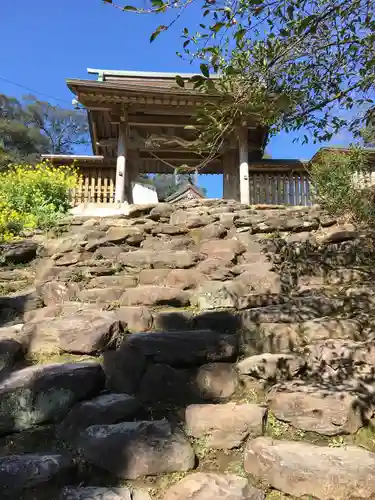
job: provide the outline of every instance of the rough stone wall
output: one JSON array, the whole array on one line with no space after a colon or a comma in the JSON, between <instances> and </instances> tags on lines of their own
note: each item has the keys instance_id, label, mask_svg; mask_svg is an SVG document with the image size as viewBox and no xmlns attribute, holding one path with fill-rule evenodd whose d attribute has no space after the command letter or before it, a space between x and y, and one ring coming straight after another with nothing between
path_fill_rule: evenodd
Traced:
<instances>
[{"instance_id":1,"label":"rough stone wall","mask_svg":"<svg viewBox=\"0 0 375 500\"><path fill-rule=\"evenodd\" d=\"M133 206L130 216L112 219L72 219L62 222L58 236L39 235L1 248L0 296L0 491L4 498L90 500L145 499L150 498L206 500L213 498L233 500L314 497L320 499L374 498L375 437L370 423L375 411L374 380L375 344L373 337L373 235L337 221L317 208L247 207L231 201L207 200L174 205Z\"/></svg>"}]
</instances>

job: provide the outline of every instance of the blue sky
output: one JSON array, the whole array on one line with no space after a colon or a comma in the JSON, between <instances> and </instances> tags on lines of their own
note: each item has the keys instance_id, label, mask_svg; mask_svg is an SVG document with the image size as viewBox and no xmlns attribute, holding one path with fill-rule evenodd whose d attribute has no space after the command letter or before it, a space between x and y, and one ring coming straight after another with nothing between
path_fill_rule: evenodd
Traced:
<instances>
[{"instance_id":1,"label":"blue sky","mask_svg":"<svg viewBox=\"0 0 375 500\"><path fill-rule=\"evenodd\" d=\"M199 13L196 8L188 9L182 19L167 32L163 33L150 45L149 40L150 35L158 25L166 21L158 16L139 15L131 13L124 13L98 0L20 0L16 1L1 2L0 11L3 41L7 41L7 49L3 48L0 69L0 77L61 100L45 99L60 105L70 107L73 96L65 84L65 78L88 78L86 68L117 69L129 70L190 72L198 69L175 55L181 44L179 37L182 26L192 27L196 25ZM321 145L308 144L302 145L293 143L294 136L282 133L272 139L268 149L273 158L294 158L309 159ZM221 196L222 192L221 179L214 176L200 176L199 184L208 189L208 195L212 197ZM30 92L0 79L0 93L20 97ZM347 145L347 139L344 135L334 139L331 143L337 145ZM143 0L138 1L139 7ZM43 99L42 95L34 94Z\"/></svg>"}]
</instances>

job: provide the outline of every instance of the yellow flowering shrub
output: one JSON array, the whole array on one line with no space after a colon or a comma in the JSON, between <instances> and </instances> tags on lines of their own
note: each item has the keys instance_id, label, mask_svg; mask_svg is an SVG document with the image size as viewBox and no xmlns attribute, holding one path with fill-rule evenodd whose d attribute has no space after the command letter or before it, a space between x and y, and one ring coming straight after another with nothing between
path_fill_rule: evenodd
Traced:
<instances>
[{"instance_id":1,"label":"yellow flowering shrub","mask_svg":"<svg viewBox=\"0 0 375 500\"><path fill-rule=\"evenodd\" d=\"M65 214L70 207L69 191L77 186L80 177L74 167L54 167L46 163L41 163L35 166L25 165L17 165L8 169L0 174L0 240L8 240L18 236L24 229L45 228L52 227L58 218Z\"/></svg>"}]
</instances>

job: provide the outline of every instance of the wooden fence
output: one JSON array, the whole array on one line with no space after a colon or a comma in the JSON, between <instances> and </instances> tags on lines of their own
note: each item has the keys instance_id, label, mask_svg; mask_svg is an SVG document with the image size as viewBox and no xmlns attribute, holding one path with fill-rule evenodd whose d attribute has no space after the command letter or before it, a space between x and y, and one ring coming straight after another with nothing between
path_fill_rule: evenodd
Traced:
<instances>
[{"instance_id":1,"label":"wooden fence","mask_svg":"<svg viewBox=\"0 0 375 500\"><path fill-rule=\"evenodd\" d=\"M115 183L116 169L111 167L103 168L91 167L81 169L80 173L81 175L81 181L78 187L71 191L71 199L73 205L78 205L85 202L98 203L111 203L114 201Z\"/></svg>"},{"instance_id":2,"label":"wooden fence","mask_svg":"<svg viewBox=\"0 0 375 500\"><path fill-rule=\"evenodd\" d=\"M250 204L257 204L286 205L301 205L308 206L312 205L312 194L311 185L308 173L302 170L300 171L249 171L250 197Z\"/></svg>"}]
</instances>

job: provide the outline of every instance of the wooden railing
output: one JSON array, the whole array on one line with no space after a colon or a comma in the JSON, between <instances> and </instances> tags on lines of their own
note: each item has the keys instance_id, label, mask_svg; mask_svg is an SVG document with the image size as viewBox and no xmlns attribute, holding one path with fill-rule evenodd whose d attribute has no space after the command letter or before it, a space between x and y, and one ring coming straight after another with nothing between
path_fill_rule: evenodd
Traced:
<instances>
[{"instance_id":1,"label":"wooden railing","mask_svg":"<svg viewBox=\"0 0 375 500\"><path fill-rule=\"evenodd\" d=\"M111 203L114 201L115 183L115 177L116 173L114 168L109 167L105 168L89 167L91 168L85 168L81 170L81 180L78 187L71 191L71 196L72 204L76 206L82 203L88 202L95 203Z\"/></svg>"},{"instance_id":2,"label":"wooden railing","mask_svg":"<svg viewBox=\"0 0 375 500\"><path fill-rule=\"evenodd\" d=\"M251 204L291 205L302 205L307 206L312 205L312 194L311 185L308 173L305 171L287 171L249 171L250 199Z\"/></svg>"}]
</instances>

